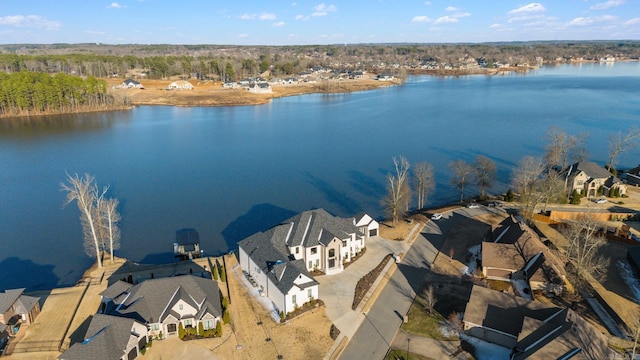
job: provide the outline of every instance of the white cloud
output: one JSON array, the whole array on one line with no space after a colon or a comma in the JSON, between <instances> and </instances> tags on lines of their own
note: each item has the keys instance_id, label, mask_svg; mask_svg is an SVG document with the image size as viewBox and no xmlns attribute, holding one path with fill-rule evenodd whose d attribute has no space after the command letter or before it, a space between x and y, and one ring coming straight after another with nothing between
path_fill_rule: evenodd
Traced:
<instances>
[{"instance_id":1,"label":"white cloud","mask_svg":"<svg viewBox=\"0 0 640 360\"><path fill-rule=\"evenodd\" d=\"M118 9L125 8L128 6L120 4L116 2L113 2L106 7L112 9Z\"/></svg>"},{"instance_id":2,"label":"white cloud","mask_svg":"<svg viewBox=\"0 0 640 360\"><path fill-rule=\"evenodd\" d=\"M306 21L310 19L310 17L309 16L301 15L296 15L295 18L295 20L304 21Z\"/></svg>"},{"instance_id":3,"label":"white cloud","mask_svg":"<svg viewBox=\"0 0 640 360\"><path fill-rule=\"evenodd\" d=\"M502 27L502 25L500 24L495 23L491 25L488 27L492 29L497 29Z\"/></svg>"},{"instance_id":4,"label":"white cloud","mask_svg":"<svg viewBox=\"0 0 640 360\"><path fill-rule=\"evenodd\" d=\"M425 1L424 4L428 6L432 5L431 4L431 2L429 1Z\"/></svg>"},{"instance_id":5,"label":"white cloud","mask_svg":"<svg viewBox=\"0 0 640 360\"><path fill-rule=\"evenodd\" d=\"M542 12L546 11L546 8L540 3L530 3L526 5L525 5L513 10L509 11L508 14L513 15L527 13L538 12Z\"/></svg>"},{"instance_id":6,"label":"white cloud","mask_svg":"<svg viewBox=\"0 0 640 360\"><path fill-rule=\"evenodd\" d=\"M59 29L62 25L58 22L49 20L44 17L36 15L11 15L9 16L0 17L0 25L9 25L19 27L23 27L42 28L52 30Z\"/></svg>"},{"instance_id":7,"label":"white cloud","mask_svg":"<svg viewBox=\"0 0 640 360\"><path fill-rule=\"evenodd\" d=\"M104 35L107 33L103 31L86 30L85 32L86 34L97 35Z\"/></svg>"},{"instance_id":8,"label":"white cloud","mask_svg":"<svg viewBox=\"0 0 640 360\"><path fill-rule=\"evenodd\" d=\"M276 20L276 15L271 13L263 13L259 15L259 19L262 20Z\"/></svg>"},{"instance_id":9,"label":"white cloud","mask_svg":"<svg viewBox=\"0 0 640 360\"><path fill-rule=\"evenodd\" d=\"M248 38L249 36L248 34L244 33L242 34L240 34L236 36L236 38L241 39Z\"/></svg>"},{"instance_id":10,"label":"white cloud","mask_svg":"<svg viewBox=\"0 0 640 360\"><path fill-rule=\"evenodd\" d=\"M579 17L572 20L567 24L570 26L585 26L595 24L593 23L609 22L617 20L617 17L609 15L602 15L604 16L586 17Z\"/></svg>"},{"instance_id":11,"label":"white cloud","mask_svg":"<svg viewBox=\"0 0 640 360\"><path fill-rule=\"evenodd\" d=\"M282 21L280 22L275 23L271 26L276 27L283 27L285 24L286 23Z\"/></svg>"},{"instance_id":12,"label":"white cloud","mask_svg":"<svg viewBox=\"0 0 640 360\"><path fill-rule=\"evenodd\" d=\"M596 4L590 7L590 10L603 10L622 5L626 3L626 0L609 0L604 2Z\"/></svg>"},{"instance_id":13,"label":"white cloud","mask_svg":"<svg viewBox=\"0 0 640 360\"><path fill-rule=\"evenodd\" d=\"M291 5L293 7L297 6L297 3L296 2L292 2Z\"/></svg>"},{"instance_id":14,"label":"white cloud","mask_svg":"<svg viewBox=\"0 0 640 360\"><path fill-rule=\"evenodd\" d=\"M322 4L316 5L313 9L314 11L311 16L317 17L321 16L325 16L330 12L337 12L337 8L333 5L327 5L324 3L320 3Z\"/></svg>"},{"instance_id":15,"label":"white cloud","mask_svg":"<svg viewBox=\"0 0 640 360\"><path fill-rule=\"evenodd\" d=\"M636 17L629 20L624 23L625 26L640 24L640 17Z\"/></svg>"},{"instance_id":16,"label":"white cloud","mask_svg":"<svg viewBox=\"0 0 640 360\"><path fill-rule=\"evenodd\" d=\"M457 12L452 15L452 17L457 18L461 18L471 16L471 13L467 12Z\"/></svg>"},{"instance_id":17,"label":"white cloud","mask_svg":"<svg viewBox=\"0 0 640 360\"><path fill-rule=\"evenodd\" d=\"M415 16L412 20L412 22L416 23L431 22L432 20L432 19L426 16Z\"/></svg>"},{"instance_id":18,"label":"white cloud","mask_svg":"<svg viewBox=\"0 0 640 360\"><path fill-rule=\"evenodd\" d=\"M256 18L257 16L257 14L244 14L240 16L240 19L245 20L252 20Z\"/></svg>"},{"instance_id":19,"label":"white cloud","mask_svg":"<svg viewBox=\"0 0 640 360\"><path fill-rule=\"evenodd\" d=\"M445 11L450 12L458 11L459 9L455 7L451 6L447 6L449 7L445 8Z\"/></svg>"},{"instance_id":20,"label":"white cloud","mask_svg":"<svg viewBox=\"0 0 640 360\"><path fill-rule=\"evenodd\" d=\"M435 20L435 24L453 23L457 23L459 20L456 18L448 16L444 16Z\"/></svg>"}]
</instances>

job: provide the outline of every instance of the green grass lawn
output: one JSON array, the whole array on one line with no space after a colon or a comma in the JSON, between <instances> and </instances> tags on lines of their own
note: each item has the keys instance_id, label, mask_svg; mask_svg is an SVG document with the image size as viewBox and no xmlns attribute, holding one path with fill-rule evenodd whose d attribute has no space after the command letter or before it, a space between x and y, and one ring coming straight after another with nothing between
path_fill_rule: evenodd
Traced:
<instances>
[{"instance_id":1,"label":"green grass lawn","mask_svg":"<svg viewBox=\"0 0 640 360\"><path fill-rule=\"evenodd\" d=\"M420 355L412 353L409 353L409 355L407 358L407 354L406 350L404 350L392 349L388 354L385 359L386 360L431 360L431 359L425 356Z\"/></svg>"},{"instance_id":2,"label":"green grass lawn","mask_svg":"<svg viewBox=\"0 0 640 360\"><path fill-rule=\"evenodd\" d=\"M441 324L445 320L435 309L431 315L425 307L423 298L421 296L417 296L408 313L408 321L402 325L402 329L411 334L422 336L438 340L448 340L450 341L457 340L457 337L448 337L442 334L440 330Z\"/></svg>"}]
</instances>

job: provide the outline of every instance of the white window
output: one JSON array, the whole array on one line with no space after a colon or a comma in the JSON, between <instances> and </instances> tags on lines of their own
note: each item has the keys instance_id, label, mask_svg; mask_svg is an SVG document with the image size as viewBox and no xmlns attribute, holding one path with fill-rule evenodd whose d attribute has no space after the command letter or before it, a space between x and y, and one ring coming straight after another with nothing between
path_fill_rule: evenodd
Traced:
<instances>
[{"instance_id":1,"label":"white window","mask_svg":"<svg viewBox=\"0 0 640 360\"><path fill-rule=\"evenodd\" d=\"M297 304L296 299L296 295L294 295L296 294L292 295L292 302L294 305Z\"/></svg>"},{"instance_id":2,"label":"white window","mask_svg":"<svg viewBox=\"0 0 640 360\"><path fill-rule=\"evenodd\" d=\"M192 324L192 320L190 319L186 319L184 322L185 326L191 326Z\"/></svg>"},{"instance_id":3,"label":"white window","mask_svg":"<svg viewBox=\"0 0 640 360\"><path fill-rule=\"evenodd\" d=\"M179 310L183 310L183 304L179 304Z\"/></svg>"},{"instance_id":4,"label":"white window","mask_svg":"<svg viewBox=\"0 0 640 360\"><path fill-rule=\"evenodd\" d=\"M308 267L310 270L313 266L313 262L310 260L308 263Z\"/></svg>"},{"instance_id":5,"label":"white window","mask_svg":"<svg viewBox=\"0 0 640 360\"><path fill-rule=\"evenodd\" d=\"M313 297L313 293L311 288L309 288L307 292L309 300L310 299Z\"/></svg>"},{"instance_id":6,"label":"white window","mask_svg":"<svg viewBox=\"0 0 640 360\"><path fill-rule=\"evenodd\" d=\"M203 326L204 330L206 330L213 329L213 320L205 320Z\"/></svg>"},{"instance_id":7,"label":"white window","mask_svg":"<svg viewBox=\"0 0 640 360\"><path fill-rule=\"evenodd\" d=\"M296 247L296 254L299 254L300 248L298 247Z\"/></svg>"},{"instance_id":8,"label":"white window","mask_svg":"<svg viewBox=\"0 0 640 360\"><path fill-rule=\"evenodd\" d=\"M151 324L151 330L157 330L155 331L159 330L159 324L155 323L153 324Z\"/></svg>"}]
</instances>

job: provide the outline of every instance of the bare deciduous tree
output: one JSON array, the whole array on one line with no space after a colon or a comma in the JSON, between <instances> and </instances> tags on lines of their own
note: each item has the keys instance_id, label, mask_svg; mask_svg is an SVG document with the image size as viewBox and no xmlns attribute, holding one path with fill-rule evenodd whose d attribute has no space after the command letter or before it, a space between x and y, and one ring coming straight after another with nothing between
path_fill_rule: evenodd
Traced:
<instances>
[{"instance_id":1,"label":"bare deciduous tree","mask_svg":"<svg viewBox=\"0 0 640 360\"><path fill-rule=\"evenodd\" d=\"M606 168L610 170L615 168L617 157L622 153L628 150L637 146L640 135L640 128L632 127L624 133L620 132L610 137L609 146L609 161Z\"/></svg>"},{"instance_id":2,"label":"bare deciduous tree","mask_svg":"<svg viewBox=\"0 0 640 360\"><path fill-rule=\"evenodd\" d=\"M606 240L600 231L603 226L589 214L584 214L575 220L568 221L562 231L569 244L566 253L567 258L572 264L576 275L581 277L585 275L599 275L605 272L609 264L608 260L598 254L598 250L606 244Z\"/></svg>"},{"instance_id":3,"label":"bare deciduous tree","mask_svg":"<svg viewBox=\"0 0 640 360\"><path fill-rule=\"evenodd\" d=\"M566 198L565 189L564 185L565 185L564 177L558 171L551 169L549 170L540 181L540 189L542 193L542 200L544 203L543 211L546 211L549 202L558 202L558 200L562 198Z\"/></svg>"},{"instance_id":4,"label":"bare deciduous tree","mask_svg":"<svg viewBox=\"0 0 640 360\"><path fill-rule=\"evenodd\" d=\"M529 156L525 156L518 162L518 166L512 170L512 185L519 194L519 202L525 206L525 216L532 217L535 207L542 199L539 189L541 176L545 168L543 163L540 159Z\"/></svg>"},{"instance_id":5,"label":"bare deciduous tree","mask_svg":"<svg viewBox=\"0 0 640 360\"><path fill-rule=\"evenodd\" d=\"M65 205L67 205L75 200L81 213L80 217L83 230L85 252L90 256L96 256L98 267L102 268L102 263L100 255L100 245L97 232L95 218L96 214L95 209L95 200L98 192L94 177L86 174L81 178L77 173L73 176L67 174L68 179L68 183L61 183L61 190L67 193Z\"/></svg>"},{"instance_id":6,"label":"bare deciduous tree","mask_svg":"<svg viewBox=\"0 0 640 360\"><path fill-rule=\"evenodd\" d=\"M547 130L545 137L549 140L544 150L546 150L545 159L550 168L558 169L557 168L563 169L566 168L569 154L576 145L576 138L572 136L567 135L565 131L557 127L553 126Z\"/></svg>"},{"instance_id":7,"label":"bare deciduous tree","mask_svg":"<svg viewBox=\"0 0 640 360\"><path fill-rule=\"evenodd\" d=\"M423 290L423 297L425 301L425 307L429 314L432 314L435 304L437 301L434 291L433 285L429 285L428 287Z\"/></svg>"},{"instance_id":8,"label":"bare deciduous tree","mask_svg":"<svg viewBox=\"0 0 640 360\"><path fill-rule=\"evenodd\" d=\"M425 205L426 200L431 192L435 187L435 183L433 171L433 167L430 163L422 162L415 165L413 173L414 173L414 182L417 198L417 209L423 209Z\"/></svg>"},{"instance_id":9,"label":"bare deciduous tree","mask_svg":"<svg viewBox=\"0 0 640 360\"><path fill-rule=\"evenodd\" d=\"M457 160L449 163L449 167L453 174L451 179L451 183L455 188L459 190L460 194L460 202L463 202L464 196L464 191L467 186L471 182L471 178L473 173L473 167L469 164L463 160Z\"/></svg>"},{"instance_id":10,"label":"bare deciduous tree","mask_svg":"<svg viewBox=\"0 0 640 360\"><path fill-rule=\"evenodd\" d=\"M480 187L481 191L481 199L484 199L486 196L485 191L492 186L496 178L496 166L494 161L482 155L478 155L473 163L474 173L476 184Z\"/></svg>"},{"instance_id":11,"label":"bare deciduous tree","mask_svg":"<svg viewBox=\"0 0 640 360\"><path fill-rule=\"evenodd\" d=\"M574 162L580 162L588 160L588 153L586 143L586 141L589 136L589 134L585 132L581 132L576 136L575 141L575 145L572 151L572 158Z\"/></svg>"},{"instance_id":12,"label":"bare deciduous tree","mask_svg":"<svg viewBox=\"0 0 640 360\"><path fill-rule=\"evenodd\" d=\"M107 231L107 236L109 240L109 244L108 246L110 253L112 263L114 263L114 250L120 248L120 231L118 223L122 218L117 210L119 204L119 200L111 198L103 201L100 213L105 227Z\"/></svg>"},{"instance_id":13,"label":"bare deciduous tree","mask_svg":"<svg viewBox=\"0 0 640 360\"><path fill-rule=\"evenodd\" d=\"M383 201L387 215L392 219L393 226L395 227L400 217L404 216L409 201L406 197L410 195L408 180L408 173L410 165L407 159L403 156L393 157L394 168L395 172L387 175L388 184L387 185L388 192Z\"/></svg>"}]
</instances>

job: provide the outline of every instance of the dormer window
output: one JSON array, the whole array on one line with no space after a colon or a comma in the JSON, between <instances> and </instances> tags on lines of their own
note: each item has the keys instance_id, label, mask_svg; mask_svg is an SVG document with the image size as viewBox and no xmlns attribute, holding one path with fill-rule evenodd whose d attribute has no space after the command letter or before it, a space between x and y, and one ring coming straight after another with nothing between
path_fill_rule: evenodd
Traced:
<instances>
[{"instance_id":1,"label":"dormer window","mask_svg":"<svg viewBox=\"0 0 640 360\"><path fill-rule=\"evenodd\" d=\"M183 304L179 304L179 310L183 310Z\"/></svg>"},{"instance_id":2,"label":"dormer window","mask_svg":"<svg viewBox=\"0 0 640 360\"><path fill-rule=\"evenodd\" d=\"M311 253L312 255L317 254L317 247L312 247L311 249Z\"/></svg>"},{"instance_id":3,"label":"dormer window","mask_svg":"<svg viewBox=\"0 0 640 360\"><path fill-rule=\"evenodd\" d=\"M299 254L300 248L298 247L296 247L296 254Z\"/></svg>"}]
</instances>

